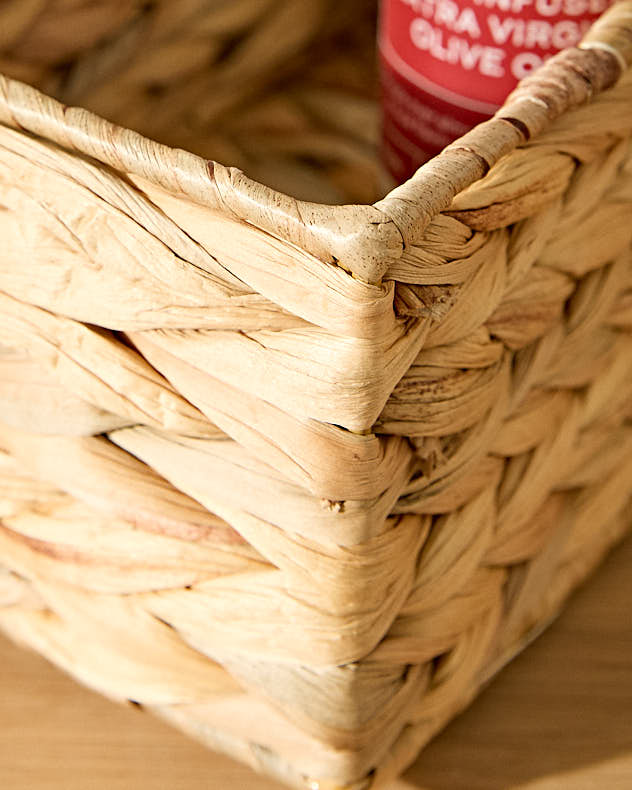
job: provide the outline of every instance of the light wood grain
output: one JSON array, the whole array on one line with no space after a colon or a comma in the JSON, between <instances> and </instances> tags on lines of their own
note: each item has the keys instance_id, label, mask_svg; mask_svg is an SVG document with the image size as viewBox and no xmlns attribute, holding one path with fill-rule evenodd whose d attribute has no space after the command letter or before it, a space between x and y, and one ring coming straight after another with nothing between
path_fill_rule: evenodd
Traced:
<instances>
[{"instance_id":1,"label":"light wood grain","mask_svg":"<svg viewBox=\"0 0 632 790\"><path fill-rule=\"evenodd\" d=\"M574 597L564 615L540 639L503 671L472 707L433 742L392 790L625 790L632 788L632 624L629 605L632 593L632 539L610 556L596 577ZM282 790L279 785L222 756L214 754L137 709L118 707L82 688L33 653L21 650L4 639L0 640L1 681L0 708L0 777L6 790L224 790Z\"/></svg>"}]
</instances>

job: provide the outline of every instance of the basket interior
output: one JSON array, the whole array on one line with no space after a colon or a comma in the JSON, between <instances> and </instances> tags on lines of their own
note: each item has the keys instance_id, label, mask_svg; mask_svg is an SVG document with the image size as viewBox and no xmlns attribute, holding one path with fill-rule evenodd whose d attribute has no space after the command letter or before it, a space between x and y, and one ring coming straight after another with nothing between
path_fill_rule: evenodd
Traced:
<instances>
[{"instance_id":1,"label":"basket interior","mask_svg":"<svg viewBox=\"0 0 632 790\"><path fill-rule=\"evenodd\" d=\"M1 4L0 72L35 86L68 105L84 107L112 121L158 141L240 169L257 181L299 198L328 203L371 203L383 193L384 176L376 154L378 115L376 107L375 51L376 3L351 0L337 4L327 0L195 0L141 2L137 0L49 0L38 2Z\"/></svg>"}]
</instances>

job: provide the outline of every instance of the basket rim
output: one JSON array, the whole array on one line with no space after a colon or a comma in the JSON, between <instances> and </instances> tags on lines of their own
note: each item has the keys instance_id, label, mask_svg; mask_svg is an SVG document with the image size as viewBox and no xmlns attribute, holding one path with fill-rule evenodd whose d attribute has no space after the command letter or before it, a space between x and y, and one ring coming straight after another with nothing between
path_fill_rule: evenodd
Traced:
<instances>
[{"instance_id":1,"label":"basket rim","mask_svg":"<svg viewBox=\"0 0 632 790\"><path fill-rule=\"evenodd\" d=\"M448 208L457 194L485 176L498 160L543 132L561 115L586 103L601 92L614 86L632 63L632 0L617 0L592 27L579 45L562 51L521 82L491 119L478 125L422 166L412 177L372 205L329 205L299 200L249 178L242 171L154 141L130 129L114 124L83 108L67 106L27 84L0 74L0 124L46 139L70 151L84 155L124 173L146 179L153 184L240 222L245 222L298 247L322 261L340 267L356 278L377 286L393 261L402 256L407 245L419 241L435 216Z\"/></svg>"}]
</instances>

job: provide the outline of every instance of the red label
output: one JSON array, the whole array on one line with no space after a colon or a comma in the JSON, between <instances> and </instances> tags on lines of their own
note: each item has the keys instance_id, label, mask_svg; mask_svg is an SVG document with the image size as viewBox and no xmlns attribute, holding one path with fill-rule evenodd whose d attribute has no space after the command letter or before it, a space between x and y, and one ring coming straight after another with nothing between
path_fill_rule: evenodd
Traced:
<instances>
[{"instance_id":1,"label":"red label","mask_svg":"<svg viewBox=\"0 0 632 790\"><path fill-rule=\"evenodd\" d=\"M410 176L418 166L477 123L493 115L517 83L557 51L577 44L591 25L610 4L611 0L460 0L382 0L379 47L381 56L384 117L384 157L394 176L400 181Z\"/></svg>"}]
</instances>

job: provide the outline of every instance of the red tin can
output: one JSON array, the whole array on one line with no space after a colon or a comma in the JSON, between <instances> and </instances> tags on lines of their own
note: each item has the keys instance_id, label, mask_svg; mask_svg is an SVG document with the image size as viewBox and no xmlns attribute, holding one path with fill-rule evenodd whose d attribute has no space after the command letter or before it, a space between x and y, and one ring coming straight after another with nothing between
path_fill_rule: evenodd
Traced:
<instances>
[{"instance_id":1,"label":"red tin can","mask_svg":"<svg viewBox=\"0 0 632 790\"><path fill-rule=\"evenodd\" d=\"M386 165L398 181L404 181L424 162L475 125L493 115L517 83L557 51L576 45L590 26L610 4L610 0L437 0L382 0L379 39L383 104L383 154Z\"/></svg>"}]
</instances>

